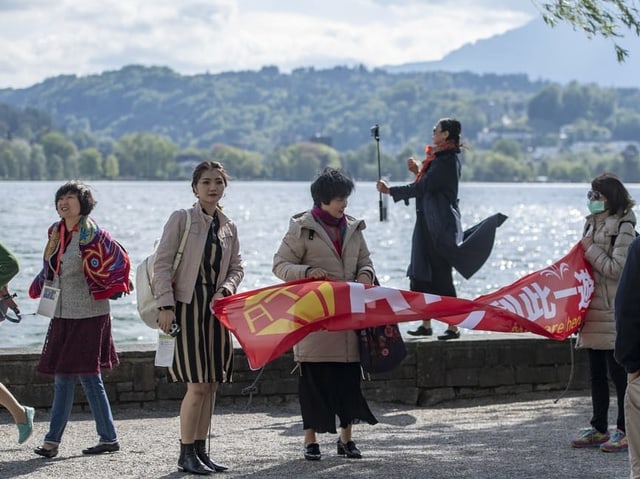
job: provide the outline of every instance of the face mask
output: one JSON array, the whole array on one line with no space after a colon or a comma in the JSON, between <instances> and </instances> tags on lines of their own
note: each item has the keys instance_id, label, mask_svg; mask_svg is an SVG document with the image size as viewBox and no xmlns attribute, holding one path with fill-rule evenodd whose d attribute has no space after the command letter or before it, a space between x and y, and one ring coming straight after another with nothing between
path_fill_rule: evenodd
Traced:
<instances>
[{"instance_id":1,"label":"face mask","mask_svg":"<svg viewBox=\"0 0 640 479\"><path fill-rule=\"evenodd\" d=\"M605 206L604 201L600 201L590 200L588 203L588 208L591 213L594 214L600 213L605 211Z\"/></svg>"}]
</instances>

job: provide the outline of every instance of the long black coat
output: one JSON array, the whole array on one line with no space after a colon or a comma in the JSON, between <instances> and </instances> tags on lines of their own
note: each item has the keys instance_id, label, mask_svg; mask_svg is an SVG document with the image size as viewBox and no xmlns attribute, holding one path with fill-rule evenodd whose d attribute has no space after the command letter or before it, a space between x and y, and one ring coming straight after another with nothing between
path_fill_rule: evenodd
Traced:
<instances>
[{"instance_id":1,"label":"long black coat","mask_svg":"<svg viewBox=\"0 0 640 479\"><path fill-rule=\"evenodd\" d=\"M447 267L449 271L454 268L467 279L480 269L488 257L492 249L495 237L495 231L507 217L499 213L484 220L480 223L463 232L461 228L460 213L458 206L458 190L461 167L457 154L453 149L437 153L419 182L389 189L394 202L416 198L416 221L413 234L411 252L411 260L406 274L412 279L430 282L434 274L434 267ZM434 261L437 257L442 261Z\"/></svg>"}]
</instances>

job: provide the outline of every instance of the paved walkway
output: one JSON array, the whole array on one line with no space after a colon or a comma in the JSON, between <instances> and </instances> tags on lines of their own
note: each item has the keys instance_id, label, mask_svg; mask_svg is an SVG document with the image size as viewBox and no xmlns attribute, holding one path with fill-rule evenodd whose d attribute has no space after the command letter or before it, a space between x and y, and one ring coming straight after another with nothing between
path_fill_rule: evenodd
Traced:
<instances>
[{"instance_id":1,"label":"paved walkway","mask_svg":"<svg viewBox=\"0 0 640 479\"><path fill-rule=\"evenodd\" d=\"M215 413L211 455L229 466L230 470L215 477L278 478L469 478L514 479L537 478L628 478L628 458L626 453L607 454L596 449L576 450L568 446L573 433L588 424L590 416L590 399L584 395L565 398L554 404L554 396L546 394L530 394L498 399L459 400L434 408L421 408L382 403L371 403L372 409L380 422L377 426L359 425L354 427L354 437L364 455L363 460L349 460L335 455L335 435L324 434L319 437L323 458L316 463L302 459L301 423L296 403L265 407L254 403L251 408L220 406ZM177 403L156 405L152 408L119 407L114 410L122 450L117 453L91 457L81 455L81 449L95 443L94 424L88 412L74 412L58 457L49 460L35 455L31 450L40 443L48 425L48 411L37 411L34 434L24 446L17 446L17 430L4 409L0 415L0 478L54 479L176 478L192 477L177 470L179 420Z\"/></svg>"}]
</instances>

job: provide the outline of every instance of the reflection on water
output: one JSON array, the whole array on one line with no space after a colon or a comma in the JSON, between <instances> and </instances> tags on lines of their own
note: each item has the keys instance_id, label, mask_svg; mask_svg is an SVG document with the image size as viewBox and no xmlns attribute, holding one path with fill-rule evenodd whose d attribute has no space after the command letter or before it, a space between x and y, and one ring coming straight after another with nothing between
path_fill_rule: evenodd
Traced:
<instances>
[{"instance_id":1,"label":"reflection on water","mask_svg":"<svg viewBox=\"0 0 640 479\"><path fill-rule=\"evenodd\" d=\"M568 252L579 238L584 217L587 213L586 198L587 184L507 184L463 183L460 189L460 203L463 225L467 227L499 211L510 217L498 230L494 250L484 267L470 281L454 274L459 297L473 298L511 283L526 274L550 264ZM241 292L280 282L271 272L272 258L287 227L290 216L311 207L309 183L257 182L235 182L231 181L224 199L225 211L237 222L246 273ZM99 203L92 214L100 225L108 230L129 252L134 267L151 252L154 242L161 234L163 225L172 210L190 206L194 201L189 182L89 182ZM2 182L3 202L0 206L0 239L16 253L21 263L21 271L11 284L12 291L16 292L23 312L27 313L36 311L37 302L28 298L28 285L39 269L48 226L57 219L53 199L60 182ZM388 202L388 222L379 222L379 196L373 182L358 184L349 202L348 214L367 220L366 237L380 281L386 286L408 290L408 280L405 276L415 215L414 205ZM135 313L135 294L112 303L116 344L155 342L155 332L145 326ZM41 346L49 322L40 316L26 316L20 324L0 323L0 347ZM635 198L640 198L640 185L630 185L629 189ZM441 323L434 323L436 334L445 328ZM400 328L406 330L414 325L404 323Z\"/></svg>"}]
</instances>

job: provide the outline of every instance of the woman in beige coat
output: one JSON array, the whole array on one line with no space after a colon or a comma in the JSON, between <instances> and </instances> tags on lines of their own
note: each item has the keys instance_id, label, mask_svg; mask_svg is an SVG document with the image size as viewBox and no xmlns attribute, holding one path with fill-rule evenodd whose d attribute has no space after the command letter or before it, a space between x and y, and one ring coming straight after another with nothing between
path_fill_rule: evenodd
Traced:
<instances>
[{"instance_id":1,"label":"woman in beige coat","mask_svg":"<svg viewBox=\"0 0 640 479\"><path fill-rule=\"evenodd\" d=\"M582 430L572 442L573 448L597 447L606 452L618 452L628 450L625 434L624 398L626 387L626 372L615 360L613 354L616 334L614 312L614 305L618 282L626 261L630 243L635 239L636 218L632 208L634 204L622 182L612 174L604 173L593 179L588 195L590 215L586 219L582 241L586 260L592 265L594 280L594 294L578 336L577 347L588 349L589 358L593 414L590 428ZM607 371L616 388L617 398L617 430L611 435L608 430L609 386Z\"/></svg>"},{"instance_id":2,"label":"woman in beige coat","mask_svg":"<svg viewBox=\"0 0 640 479\"><path fill-rule=\"evenodd\" d=\"M168 334L175 322L181 331L176 336L174 360L169 372L173 382L187 382L187 390L182 402L180 412L181 451L177 466L184 471L201 474L223 471L227 468L211 459L206 452L205 443L210 427L216 390L219 383L230 382L233 369L233 345L230 333L211 313L211 304L217 299L234 293L244 276L239 249L239 243L236 226L223 212L220 202L228 182L227 174L220 163L207 161L199 164L193 172L192 189L198 200L189 211L191 221L183 256L176 271L172 273L172 267L186 224L187 212L183 210L174 211L168 219L156 252L152 287L160 309L159 328Z\"/></svg>"},{"instance_id":3,"label":"woman in beige coat","mask_svg":"<svg viewBox=\"0 0 640 479\"><path fill-rule=\"evenodd\" d=\"M375 274L367 245L362 232L365 227L364 221L355 219L344 214L349 196L355 187L351 179L338 170L328 168L310 185L314 206L311 210L295 215L291 220L289 229L274 257L273 272L280 280L289 281L307 278L357 282L371 285ZM352 424L363 421L373 425L377 422L361 392L358 336L352 330L334 332L320 331L309 334L294 347L294 356L300 367L299 386L299 395L304 431L304 457L308 460L319 460L321 455L316 433L336 433L336 415L340 423L340 434L337 441L337 454L352 458L361 458L361 453L352 439Z\"/></svg>"}]
</instances>

